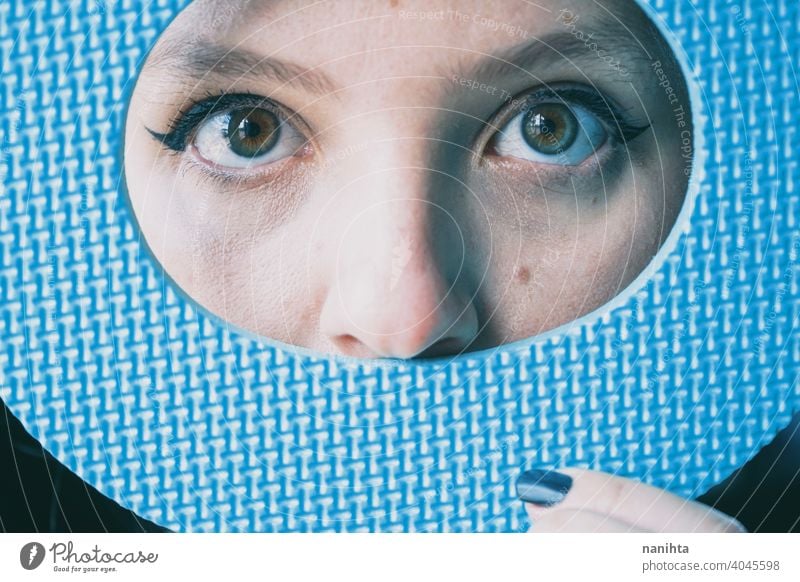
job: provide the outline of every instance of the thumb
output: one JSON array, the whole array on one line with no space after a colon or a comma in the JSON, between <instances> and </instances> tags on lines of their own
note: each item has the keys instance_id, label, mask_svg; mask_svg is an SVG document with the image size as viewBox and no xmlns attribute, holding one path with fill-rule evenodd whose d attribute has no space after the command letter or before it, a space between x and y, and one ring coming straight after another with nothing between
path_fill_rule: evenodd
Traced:
<instances>
[{"instance_id":1,"label":"thumb","mask_svg":"<svg viewBox=\"0 0 800 582\"><path fill-rule=\"evenodd\" d=\"M534 523L549 513L566 510L584 511L608 517L620 522L651 531L690 532L723 532L746 531L736 520L708 506L679 497L664 490L636 481L600 472L581 469L568 468L557 471L534 470L523 472L517 482L517 494L526 504L526 509Z\"/></svg>"}]
</instances>

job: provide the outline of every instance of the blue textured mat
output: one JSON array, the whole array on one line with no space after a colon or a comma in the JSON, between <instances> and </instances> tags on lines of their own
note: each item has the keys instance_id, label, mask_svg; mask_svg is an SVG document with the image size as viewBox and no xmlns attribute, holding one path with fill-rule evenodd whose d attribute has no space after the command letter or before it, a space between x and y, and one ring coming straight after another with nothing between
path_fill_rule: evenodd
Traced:
<instances>
[{"instance_id":1,"label":"blue textured mat","mask_svg":"<svg viewBox=\"0 0 800 582\"><path fill-rule=\"evenodd\" d=\"M752 457L800 408L800 279L798 275L800 200L798 193L800 14L796 0L650 2L697 79L695 109L705 120L698 188L667 256L637 289L604 311L544 337L442 364L399 362L374 364L311 356L242 335L196 309L172 288L144 249L123 198L121 148L126 103L137 70L156 38L186 1L6 1L0 3L0 184L0 396L54 455L103 492L151 520L184 531L516 531L527 528L527 517L512 488L521 467L583 465L642 479L685 496L697 495Z\"/></svg>"}]
</instances>

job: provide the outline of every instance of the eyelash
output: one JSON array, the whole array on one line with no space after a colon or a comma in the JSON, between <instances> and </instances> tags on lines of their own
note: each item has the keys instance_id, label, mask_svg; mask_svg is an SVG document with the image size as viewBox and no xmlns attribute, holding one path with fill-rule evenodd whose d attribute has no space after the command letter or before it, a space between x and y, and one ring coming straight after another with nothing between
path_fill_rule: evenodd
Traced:
<instances>
[{"instance_id":1,"label":"eyelash","mask_svg":"<svg viewBox=\"0 0 800 582\"><path fill-rule=\"evenodd\" d=\"M510 105L504 108L489 125L493 132L489 140L489 145L502 128L514 117L539 103L554 100L570 105L577 105L584 108L599 118L616 142L624 144L634 139L650 128L650 124L643 126L637 126L627 120L625 115L619 107L597 91L574 87L551 88L547 87L532 90L508 100Z\"/></svg>"},{"instance_id":2,"label":"eyelash","mask_svg":"<svg viewBox=\"0 0 800 582\"><path fill-rule=\"evenodd\" d=\"M528 108L547 99L562 101L567 104L576 104L585 108L600 119L617 143L625 143L637 137L649 128L650 124L643 126L637 126L626 120L620 108L605 98L600 92L572 87L561 88L540 88L510 99L508 106L504 108L489 125L493 132L488 141L490 145L500 129L511 119ZM237 108L249 107L266 109L285 119L296 116L268 99L253 93L214 94L194 103L174 119L165 133L160 133L148 128L149 133L166 148L176 152L185 152L196 130L203 122L217 114Z\"/></svg>"},{"instance_id":3,"label":"eyelash","mask_svg":"<svg viewBox=\"0 0 800 582\"><path fill-rule=\"evenodd\" d=\"M267 98L251 93L233 93L227 94L211 95L190 105L188 109L176 116L165 133L160 133L148 128L148 132L165 147L176 152L184 152L198 127L205 121L218 114L234 109L242 108L265 109L272 112L282 119L286 119L295 116L292 112L287 111Z\"/></svg>"}]
</instances>

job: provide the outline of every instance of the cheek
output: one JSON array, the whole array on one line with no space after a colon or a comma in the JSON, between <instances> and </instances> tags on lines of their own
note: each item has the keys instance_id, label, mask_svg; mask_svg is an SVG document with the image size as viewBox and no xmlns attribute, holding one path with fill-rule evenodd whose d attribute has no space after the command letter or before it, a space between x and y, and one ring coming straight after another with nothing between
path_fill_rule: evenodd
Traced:
<instances>
[{"instance_id":1,"label":"cheek","mask_svg":"<svg viewBox=\"0 0 800 582\"><path fill-rule=\"evenodd\" d=\"M310 286L308 265L304 263L306 255L297 244L283 245L281 239L270 236L262 239L216 244L205 241L200 250L191 259L191 271L187 285L182 285L197 302L210 311L233 324L258 334L290 343L306 343L313 326L316 312L313 299L309 293Z\"/></svg>"},{"instance_id":2,"label":"cheek","mask_svg":"<svg viewBox=\"0 0 800 582\"><path fill-rule=\"evenodd\" d=\"M510 264L499 277L506 281L506 285L497 296L500 305L498 325L508 337L507 342L537 334L574 320L596 309L617 294L625 269L629 246L625 241L608 240L604 243L582 238L567 240L536 241L529 245L519 262Z\"/></svg>"},{"instance_id":3,"label":"cheek","mask_svg":"<svg viewBox=\"0 0 800 582\"><path fill-rule=\"evenodd\" d=\"M165 272L197 303L226 321L255 333L294 343L302 343L312 311L304 294L310 282L303 279L310 271L306 262L311 253L298 242L303 240L302 225L292 222L293 207L286 196L276 196L262 190L238 191L233 188L229 191L190 180L172 168L151 164L149 175L129 163L129 187L136 216L148 245Z\"/></svg>"},{"instance_id":4,"label":"cheek","mask_svg":"<svg viewBox=\"0 0 800 582\"><path fill-rule=\"evenodd\" d=\"M510 341L537 334L574 320L600 307L621 292L647 265L659 248L661 227L671 228L671 219L664 210L662 183L645 174L645 168L637 168L628 176L617 177L612 188L583 183L579 191L580 196L551 197L547 201L533 193L520 214L522 220L504 219L504 233L496 237L496 258L494 265L489 303L498 306L496 324L500 334Z\"/></svg>"},{"instance_id":5,"label":"cheek","mask_svg":"<svg viewBox=\"0 0 800 582\"><path fill-rule=\"evenodd\" d=\"M585 306L579 316L597 308L619 294L648 264L659 248L662 228L666 227L663 203L663 190L642 172L637 172L628 179L620 180L617 191L596 208L579 214L580 219L572 244L564 250L571 255L571 264L568 274L568 293L573 299L573 305L582 302Z\"/></svg>"},{"instance_id":6,"label":"cheek","mask_svg":"<svg viewBox=\"0 0 800 582\"><path fill-rule=\"evenodd\" d=\"M144 241L164 271L192 296L192 275L195 263L204 255L210 238L203 225L204 221L199 212L200 204L187 204L187 198L176 186L175 176L160 166L129 159L126 163L126 181L132 207Z\"/></svg>"}]
</instances>

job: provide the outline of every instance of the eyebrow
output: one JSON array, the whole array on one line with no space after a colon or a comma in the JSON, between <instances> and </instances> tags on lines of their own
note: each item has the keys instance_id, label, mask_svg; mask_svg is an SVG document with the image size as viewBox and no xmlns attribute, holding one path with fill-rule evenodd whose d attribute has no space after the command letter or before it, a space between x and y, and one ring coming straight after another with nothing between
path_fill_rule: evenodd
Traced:
<instances>
[{"instance_id":1,"label":"eyebrow","mask_svg":"<svg viewBox=\"0 0 800 582\"><path fill-rule=\"evenodd\" d=\"M477 79L488 83L505 77L519 75L522 71L530 74L533 69L542 69L558 63L571 62L597 66L591 70L606 68L612 77L615 73L605 60L604 62L596 51L604 51L604 57L609 56L618 61L622 65L628 65L637 62L652 62L654 58L639 40L644 34L653 35L652 31L638 31L634 34L629 28L617 21L602 17L598 19L603 26L596 28L585 28L578 26L571 30L580 32L583 36L583 40L573 32L566 30L553 32L509 48L495 55L488 55L473 67L459 67L463 71L463 77Z\"/></svg>"},{"instance_id":2,"label":"eyebrow","mask_svg":"<svg viewBox=\"0 0 800 582\"><path fill-rule=\"evenodd\" d=\"M245 49L220 45L198 41L190 41L186 46L182 46L180 51L163 50L152 56L149 64L153 67L169 69L170 73L185 78L197 80L212 78L234 79L256 77L280 85L295 86L307 92L317 95L324 95L333 91L334 85L330 78L322 72L306 68L291 62L272 57L268 57Z\"/></svg>"},{"instance_id":3,"label":"eyebrow","mask_svg":"<svg viewBox=\"0 0 800 582\"><path fill-rule=\"evenodd\" d=\"M558 21L566 30L549 33L491 55L487 54L475 67L457 67L463 71L462 78L479 79L488 83L500 79L567 61L590 64L608 67L590 46L595 43L597 49L625 64L641 61L652 62L653 58L638 38L653 38L654 31L640 26L629 27L613 16L600 14L591 28L584 28L584 21L566 22ZM181 45L181 51L171 50L172 43L151 56L148 64L153 67L169 69L170 73L184 78L198 80L210 78L227 80L254 77L279 85L295 86L318 97L335 92L336 86L325 73L273 57L269 57L244 49L192 39ZM583 39L578 37L577 32L583 35Z\"/></svg>"}]
</instances>

